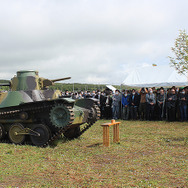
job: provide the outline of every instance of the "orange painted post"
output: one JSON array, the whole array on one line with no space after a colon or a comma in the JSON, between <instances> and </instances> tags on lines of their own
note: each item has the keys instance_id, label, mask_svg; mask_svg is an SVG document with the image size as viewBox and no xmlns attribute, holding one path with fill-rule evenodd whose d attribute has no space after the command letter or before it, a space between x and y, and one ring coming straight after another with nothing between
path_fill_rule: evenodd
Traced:
<instances>
[{"instance_id":1,"label":"orange painted post","mask_svg":"<svg viewBox=\"0 0 188 188\"><path fill-rule=\"evenodd\" d=\"M115 138L116 137L114 137L116 133L115 126L114 126L113 126L113 143ZM115 122L116 121L112 119L111 122L113 125L114 125Z\"/></svg>"},{"instance_id":2,"label":"orange painted post","mask_svg":"<svg viewBox=\"0 0 188 188\"><path fill-rule=\"evenodd\" d=\"M114 124L113 129L113 142L115 142L116 136L116 126Z\"/></svg>"},{"instance_id":3,"label":"orange painted post","mask_svg":"<svg viewBox=\"0 0 188 188\"><path fill-rule=\"evenodd\" d=\"M119 133L119 124L121 123L117 122L118 123L114 124L113 131L113 142L115 143L119 143L120 142Z\"/></svg>"},{"instance_id":4,"label":"orange painted post","mask_svg":"<svg viewBox=\"0 0 188 188\"><path fill-rule=\"evenodd\" d=\"M111 124L114 124L115 122L115 120L113 118L111 121Z\"/></svg>"},{"instance_id":5,"label":"orange painted post","mask_svg":"<svg viewBox=\"0 0 188 188\"><path fill-rule=\"evenodd\" d=\"M101 125L103 128L103 146L109 147L110 145L110 141L109 130L110 124L108 123Z\"/></svg>"},{"instance_id":6,"label":"orange painted post","mask_svg":"<svg viewBox=\"0 0 188 188\"><path fill-rule=\"evenodd\" d=\"M103 128L103 146L109 147L110 145L110 137L109 132L109 128L112 124L114 126L113 129L113 141L114 143L118 143L120 142L119 133L119 126L120 122L115 122L114 118L112 121L111 119L111 123L106 123L101 125Z\"/></svg>"}]
</instances>

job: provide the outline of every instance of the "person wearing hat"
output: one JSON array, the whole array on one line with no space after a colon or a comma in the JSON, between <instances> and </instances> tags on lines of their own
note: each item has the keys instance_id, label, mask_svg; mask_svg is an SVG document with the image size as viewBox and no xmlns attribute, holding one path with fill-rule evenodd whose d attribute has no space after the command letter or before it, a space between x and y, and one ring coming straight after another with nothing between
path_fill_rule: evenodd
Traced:
<instances>
[{"instance_id":1,"label":"person wearing hat","mask_svg":"<svg viewBox=\"0 0 188 188\"><path fill-rule=\"evenodd\" d=\"M177 108L176 110L177 101L178 97L177 99L176 89L175 91L174 87L172 87L169 92L167 96L167 117L169 121L175 121L176 119L176 112Z\"/></svg>"},{"instance_id":2,"label":"person wearing hat","mask_svg":"<svg viewBox=\"0 0 188 188\"><path fill-rule=\"evenodd\" d=\"M136 120L138 117L138 108L140 101L140 97L134 88L133 90L132 88L132 92L130 98L130 117L132 120Z\"/></svg>"},{"instance_id":3,"label":"person wearing hat","mask_svg":"<svg viewBox=\"0 0 188 188\"><path fill-rule=\"evenodd\" d=\"M178 97L179 101L179 105L180 113L181 121L187 121L187 112L188 98L188 94L185 93L185 89L184 88L180 88L179 99Z\"/></svg>"},{"instance_id":4,"label":"person wearing hat","mask_svg":"<svg viewBox=\"0 0 188 188\"><path fill-rule=\"evenodd\" d=\"M112 98L112 114L114 120L119 119L120 107L121 98L119 90L115 90L115 93Z\"/></svg>"},{"instance_id":5,"label":"person wearing hat","mask_svg":"<svg viewBox=\"0 0 188 188\"><path fill-rule=\"evenodd\" d=\"M165 115L165 104L166 98L165 93L163 88L160 88L159 93L157 96L157 100L158 112L158 120L160 120L160 121L164 119Z\"/></svg>"},{"instance_id":6,"label":"person wearing hat","mask_svg":"<svg viewBox=\"0 0 188 188\"><path fill-rule=\"evenodd\" d=\"M154 93L153 94L153 89L151 88L149 88L148 93L146 95L147 109L147 117L146 115L147 120L153 121L154 119L154 110L156 102L156 97Z\"/></svg>"},{"instance_id":7,"label":"person wearing hat","mask_svg":"<svg viewBox=\"0 0 188 188\"><path fill-rule=\"evenodd\" d=\"M121 99L122 103L122 119L124 120L128 120L129 119L130 105L130 98L129 91L125 91L125 89L122 94L122 101Z\"/></svg>"}]
</instances>

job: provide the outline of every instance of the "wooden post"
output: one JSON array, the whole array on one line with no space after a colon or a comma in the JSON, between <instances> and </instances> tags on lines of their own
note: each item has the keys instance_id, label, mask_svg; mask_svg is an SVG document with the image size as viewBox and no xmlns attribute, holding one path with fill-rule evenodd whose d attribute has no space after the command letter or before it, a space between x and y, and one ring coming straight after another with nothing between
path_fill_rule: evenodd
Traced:
<instances>
[{"instance_id":1,"label":"wooden post","mask_svg":"<svg viewBox=\"0 0 188 188\"><path fill-rule=\"evenodd\" d=\"M110 137L109 132L109 128L112 124L114 126L113 129L113 141L114 143L118 143L120 142L119 133L119 126L120 122L115 122L115 120L111 120L111 123L106 123L101 125L103 128L103 146L109 147L110 145Z\"/></svg>"},{"instance_id":2,"label":"wooden post","mask_svg":"<svg viewBox=\"0 0 188 188\"><path fill-rule=\"evenodd\" d=\"M114 124L115 122L115 120L113 118L111 121L111 124Z\"/></svg>"},{"instance_id":3,"label":"wooden post","mask_svg":"<svg viewBox=\"0 0 188 188\"><path fill-rule=\"evenodd\" d=\"M108 123L101 125L103 128L103 146L109 147L110 145L110 141L109 130L110 124Z\"/></svg>"},{"instance_id":4,"label":"wooden post","mask_svg":"<svg viewBox=\"0 0 188 188\"><path fill-rule=\"evenodd\" d=\"M113 132L113 142L115 143L119 143L120 142L119 133L119 123L118 121L115 125L114 123Z\"/></svg>"}]
</instances>

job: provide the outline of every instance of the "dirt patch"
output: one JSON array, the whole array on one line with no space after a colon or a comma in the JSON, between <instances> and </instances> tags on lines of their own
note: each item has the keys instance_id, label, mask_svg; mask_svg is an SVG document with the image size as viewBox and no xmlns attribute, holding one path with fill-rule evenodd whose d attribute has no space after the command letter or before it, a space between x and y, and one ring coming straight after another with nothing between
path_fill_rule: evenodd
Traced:
<instances>
[{"instance_id":1,"label":"dirt patch","mask_svg":"<svg viewBox=\"0 0 188 188\"><path fill-rule=\"evenodd\" d=\"M21 177L17 176L8 176L2 179L4 180L1 182L0 183L0 187L6 187L10 186L15 187L23 187L28 181L28 177L24 176Z\"/></svg>"}]
</instances>

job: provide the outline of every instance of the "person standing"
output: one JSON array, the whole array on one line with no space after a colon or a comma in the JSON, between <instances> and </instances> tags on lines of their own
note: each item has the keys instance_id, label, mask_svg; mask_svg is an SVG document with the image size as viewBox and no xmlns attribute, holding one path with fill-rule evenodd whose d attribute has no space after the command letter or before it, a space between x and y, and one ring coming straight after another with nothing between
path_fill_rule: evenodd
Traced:
<instances>
[{"instance_id":1,"label":"person standing","mask_svg":"<svg viewBox=\"0 0 188 188\"><path fill-rule=\"evenodd\" d=\"M112 96L111 92L106 92L105 95L106 93L105 102L104 113L104 117L107 119L112 119Z\"/></svg>"},{"instance_id":2,"label":"person standing","mask_svg":"<svg viewBox=\"0 0 188 188\"><path fill-rule=\"evenodd\" d=\"M91 94L91 98L95 98L96 94L95 90L93 90Z\"/></svg>"},{"instance_id":3,"label":"person standing","mask_svg":"<svg viewBox=\"0 0 188 188\"><path fill-rule=\"evenodd\" d=\"M165 117L165 101L166 101L165 97L166 99L165 95L163 87L162 89L161 87L160 92L157 96L157 100L158 112L158 120L163 120Z\"/></svg>"},{"instance_id":4,"label":"person standing","mask_svg":"<svg viewBox=\"0 0 188 188\"><path fill-rule=\"evenodd\" d=\"M88 92L87 90L87 94L85 98L92 98L92 96L89 90Z\"/></svg>"},{"instance_id":5,"label":"person standing","mask_svg":"<svg viewBox=\"0 0 188 188\"><path fill-rule=\"evenodd\" d=\"M154 94L152 89L150 87L147 95L146 93L147 110L147 120L154 120L154 110L156 102L156 99L155 94Z\"/></svg>"},{"instance_id":6,"label":"person standing","mask_svg":"<svg viewBox=\"0 0 188 188\"><path fill-rule=\"evenodd\" d=\"M135 90L136 89L133 89L130 97L130 115L132 120L136 120L138 116L138 110L139 102L140 100L138 95Z\"/></svg>"},{"instance_id":7,"label":"person standing","mask_svg":"<svg viewBox=\"0 0 188 188\"><path fill-rule=\"evenodd\" d=\"M106 101L106 97L104 92L101 92L100 95L98 93L98 98L97 98L100 102L99 101L100 105L101 117L102 119L105 118L105 109L106 103L105 105Z\"/></svg>"},{"instance_id":8,"label":"person standing","mask_svg":"<svg viewBox=\"0 0 188 188\"><path fill-rule=\"evenodd\" d=\"M115 95L113 95L112 100L112 114L114 120L119 119L120 105L121 98L120 94L118 90L116 90L115 93Z\"/></svg>"},{"instance_id":9,"label":"person standing","mask_svg":"<svg viewBox=\"0 0 188 188\"><path fill-rule=\"evenodd\" d=\"M123 109L122 110L122 119L124 120L128 120L129 119L130 105L130 96L128 92L129 91L124 91L122 95L122 105Z\"/></svg>"},{"instance_id":10,"label":"person standing","mask_svg":"<svg viewBox=\"0 0 188 188\"><path fill-rule=\"evenodd\" d=\"M139 92L140 94L140 99L139 110L140 120L146 120L146 95L148 92L146 88L141 88Z\"/></svg>"},{"instance_id":11,"label":"person standing","mask_svg":"<svg viewBox=\"0 0 188 188\"><path fill-rule=\"evenodd\" d=\"M174 88L170 88L172 89L170 90L168 95L167 96L167 117L169 121L175 121L176 119L176 111L177 97L176 92Z\"/></svg>"},{"instance_id":12,"label":"person standing","mask_svg":"<svg viewBox=\"0 0 188 188\"><path fill-rule=\"evenodd\" d=\"M85 92L82 92L82 95L84 99L85 99L87 95L87 91L83 91Z\"/></svg>"},{"instance_id":13,"label":"person standing","mask_svg":"<svg viewBox=\"0 0 188 188\"><path fill-rule=\"evenodd\" d=\"M182 89L181 91L180 89L179 100L179 105L180 111L181 121L187 121L187 112L188 98L188 94L186 94L184 89Z\"/></svg>"},{"instance_id":14,"label":"person standing","mask_svg":"<svg viewBox=\"0 0 188 188\"><path fill-rule=\"evenodd\" d=\"M78 99L83 99L82 93L80 92L78 92Z\"/></svg>"}]
</instances>

